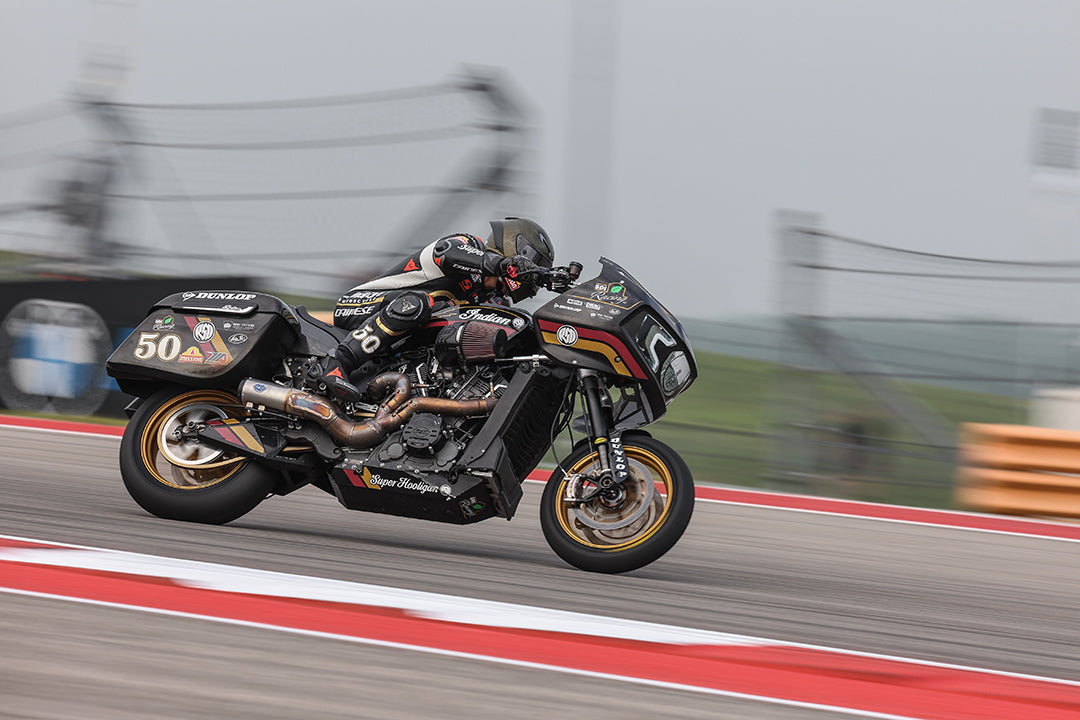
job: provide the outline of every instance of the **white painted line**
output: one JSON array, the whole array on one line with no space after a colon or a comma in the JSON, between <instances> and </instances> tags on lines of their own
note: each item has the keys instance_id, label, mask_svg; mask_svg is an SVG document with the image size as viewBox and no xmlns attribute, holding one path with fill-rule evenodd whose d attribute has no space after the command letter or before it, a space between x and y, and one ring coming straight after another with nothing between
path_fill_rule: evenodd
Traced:
<instances>
[{"instance_id":1,"label":"white painted line","mask_svg":"<svg viewBox=\"0 0 1080 720\"><path fill-rule=\"evenodd\" d=\"M539 670L544 670L564 674L666 689L696 693L798 708L825 711L856 717L871 718L877 720L924 720L916 717L880 713L798 701L653 680L630 676L595 672L560 666L464 652L336 634L240 620L77 598L41 593L0 588L0 592L136 611L159 615L202 620L225 624L287 633L323 639L417 652L433 655Z\"/></svg>"},{"instance_id":2,"label":"white painted line","mask_svg":"<svg viewBox=\"0 0 1080 720\"><path fill-rule=\"evenodd\" d=\"M426 592L165 557L0 534L0 540L52 546L48 548L0 547L0 561L85 569L167 579L186 587L233 593L356 604L397 609L417 617L479 626L523 629L672 644L797 648L932 667L975 672L1080 687L1080 681L1074 681L794 642L720 632Z\"/></svg>"}]
</instances>

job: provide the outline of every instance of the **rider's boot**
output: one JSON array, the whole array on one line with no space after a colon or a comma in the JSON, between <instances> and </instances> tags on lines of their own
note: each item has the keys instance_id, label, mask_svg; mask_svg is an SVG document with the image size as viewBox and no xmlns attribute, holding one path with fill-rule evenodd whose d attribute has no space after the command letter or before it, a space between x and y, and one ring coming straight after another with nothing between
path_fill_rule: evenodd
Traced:
<instances>
[{"instance_id":1,"label":"rider's boot","mask_svg":"<svg viewBox=\"0 0 1080 720\"><path fill-rule=\"evenodd\" d=\"M308 368L308 384L318 390L341 402L355 402L360 400L362 394L359 388L348 381L349 372L336 356L330 355Z\"/></svg>"},{"instance_id":2,"label":"rider's boot","mask_svg":"<svg viewBox=\"0 0 1080 720\"><path fill-rule=\"evenodd\" d=\"M385 353L397 337L429 319L432 303L430 296L418 291L406 291L386 304L378 313L368 318L339 345L334 355L329 356L320 363L317 379L335 398L353 403L360 398L362 392L348 381L351 372L366 362Z\"/></svg>"}]
</instances>

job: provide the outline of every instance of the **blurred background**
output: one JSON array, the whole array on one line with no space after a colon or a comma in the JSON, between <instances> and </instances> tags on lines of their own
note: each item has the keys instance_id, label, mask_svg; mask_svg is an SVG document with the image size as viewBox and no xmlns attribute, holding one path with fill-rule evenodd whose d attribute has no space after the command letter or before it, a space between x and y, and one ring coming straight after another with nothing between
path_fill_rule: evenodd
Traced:
<instances>
[{"instance_id":1,"label":"blurred background","mask_svg":"<svg viewBox=\"0 0 1080 720\"><path fill-rule=\"evenodd\" d=\"M589 278L602 254L620 262L684 321L695 343L702 376L654 431L687 457L697 480L935 506L950 506L958 427L963 422L1030 423L1080 429L1072 407L1080 370L1080 43L1080 4L1073 0L888 1L494 0L352 2L348 0L156 0L0 0L0 400L8 411L118 416L124 400L101 372L101 361L155 300L176 290L243 287L267 291L317 310L410 250L456 230L486 236L488 219L509 215L533 216L552 234L559 264L579 259Z\"/></svg>"}]
</instances>

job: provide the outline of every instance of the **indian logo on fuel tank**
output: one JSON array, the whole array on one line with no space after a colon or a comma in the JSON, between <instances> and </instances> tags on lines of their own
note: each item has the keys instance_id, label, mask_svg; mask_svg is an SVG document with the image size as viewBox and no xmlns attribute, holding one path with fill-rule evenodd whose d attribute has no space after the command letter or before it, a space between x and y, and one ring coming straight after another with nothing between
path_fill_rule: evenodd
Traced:
<instances>
[{"instance_id":1,"label":"indian logo on fuel tank","mask_svg":"<svg viewBox=\"0 0 1080 720\"><path fill-rule=\"evenodd\" d=\"M461 311L458 317L463 320L475 320L502 325L512 325L514 318L508 317L495 312L485 312L478 308L472 308Z\"/></svg>"}]
</instances>

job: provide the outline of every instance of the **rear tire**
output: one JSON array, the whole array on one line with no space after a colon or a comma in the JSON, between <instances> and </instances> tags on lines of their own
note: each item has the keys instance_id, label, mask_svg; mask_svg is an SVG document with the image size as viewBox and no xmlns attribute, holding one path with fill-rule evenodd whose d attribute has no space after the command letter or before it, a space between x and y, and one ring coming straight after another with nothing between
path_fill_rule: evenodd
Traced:
<instances>
[{"instance_id":1,"label":"rear tire","mask_svg":"<svg viewBox=\"0 0 1080 720\"><path fill-rule=\"evenodd\" d=\"M245 412L235 396L225 391L168 387L147 398L138 408L128 424L121 441L119 460L122 479L129 494L146 511L161 518L212 524L225 524L249 512L271 492L277 479L274 473L243 457L198 443L178 441L172 432L189 422L228 417L243 417Z\"/></svg>"},{"instance_id":2,"label":"rear tire","mask_svg":"<svg viewBox=\"0 0 1080 720\"><path fill-rule=\"evenodd\" d=\"M588 475L599 472L598 454L587 445L579 445L563 463L569 470L558 469L552 475L543 491L540 514L543 533L554 552L571 565L587 571L605 573L622 573L643 567L665 554L681 537L691 519L694 503L694 488L690 471L680 456L664 443L644 435L627 435L622 442L628 459L630 476L619 491L606 498L599 495L584 503L567 502L566 498L575 474Z\"/></svg>"}]
</instances>

